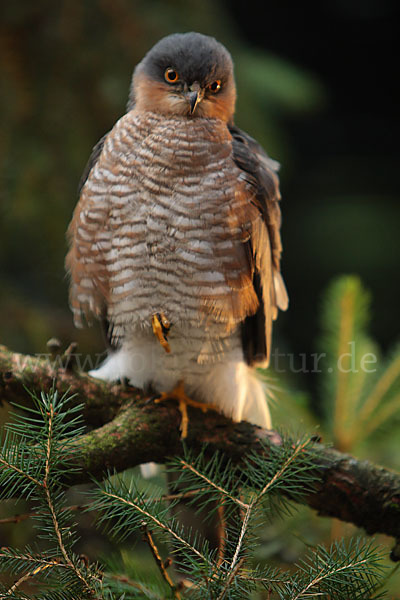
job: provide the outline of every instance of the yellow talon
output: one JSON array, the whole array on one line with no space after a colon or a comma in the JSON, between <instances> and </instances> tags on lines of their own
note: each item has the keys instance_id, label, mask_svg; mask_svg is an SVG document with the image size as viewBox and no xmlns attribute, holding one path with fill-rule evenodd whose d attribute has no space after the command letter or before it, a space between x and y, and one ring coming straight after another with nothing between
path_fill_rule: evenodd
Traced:
<instances>
[{"instance_id":1,"label":"yellow talon","mask_svg":"<svg viewBox=\"0 0 400 600\"><path fill-rule=\"evenodd\" d=\"M181 422L180 427L181 435L181 439L187 438L189 419L187 410L187 406L191 406L195 408L199 408L204 413L211 409L218 411L217 407L211 404L196 401L187 396L184 390L184 381L179 381L177 385L169 392L163 392L155 401L157 404L166 400L173 399L178 400L178 407L181 414Z\"/></svg>"},{"instance_id":2,"label":"yellow talon","mask_svg":"<svg viewBox=\"0 0 400 600\"><path fill-rule=\"evenodd\" d=\"M152 326L153 332L164 349L168 353L172 352L167 338L171 326L168 320L163 313L158 313L152 316Z\"/></svg>"}]
</instances>

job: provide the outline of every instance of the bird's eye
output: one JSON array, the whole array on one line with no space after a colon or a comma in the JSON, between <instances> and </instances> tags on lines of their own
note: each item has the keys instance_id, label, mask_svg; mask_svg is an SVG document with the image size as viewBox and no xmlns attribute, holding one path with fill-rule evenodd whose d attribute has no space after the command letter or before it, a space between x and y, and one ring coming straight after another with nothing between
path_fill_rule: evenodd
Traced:
<instances>
[{"instance_id":1,"label":"bird's eye","mask_svg":"<svg viewBox=\"0 0 400 600\"><path fill-rule=\"evenodd\" d=\"M164 74L165 80L169 83L174 83L178 81L179 77L178 73L173 69L171 68L167 68Z\"/></svg>"},{"instance_id":2,"label":"bird's eye","mask_svg":"<svg viewBox=\"0 0 400 600\"><path fill-rule=\"evenodd\" d=\"M221 81L219 80L215 80L215 81L208 85L208 89L212 92L215 93L219 91L221 87Z\"/></svg>"}]
</instances>

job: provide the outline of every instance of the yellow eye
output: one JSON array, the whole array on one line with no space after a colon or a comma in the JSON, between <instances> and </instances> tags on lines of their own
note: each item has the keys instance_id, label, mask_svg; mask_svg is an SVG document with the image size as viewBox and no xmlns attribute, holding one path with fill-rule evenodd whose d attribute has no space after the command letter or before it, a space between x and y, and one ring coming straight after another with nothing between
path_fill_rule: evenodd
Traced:
<instances>
[{"instance_id":1,"label":"yellow eye","mask_svg":"<svg viewBox=\"0 0 400 600\"><path fill-rule=\"evenodd\" d=\"M179 77L178 73L173 69L171 68L167 68L164 74L165 80L169 83L174 83L178 81Z\"/></svg>"},{"instance_id":2,"label":"yellow eye","mask_svg":"<svg viewBox=\"0 0 400 600\"><path fill-rule=\"evenodd\" d=\"M215 80L215 81L208 85L208 89L212 92L215 93L219 91L221 87L221 81L219 80Z\"/></svg>"}]
</instances>

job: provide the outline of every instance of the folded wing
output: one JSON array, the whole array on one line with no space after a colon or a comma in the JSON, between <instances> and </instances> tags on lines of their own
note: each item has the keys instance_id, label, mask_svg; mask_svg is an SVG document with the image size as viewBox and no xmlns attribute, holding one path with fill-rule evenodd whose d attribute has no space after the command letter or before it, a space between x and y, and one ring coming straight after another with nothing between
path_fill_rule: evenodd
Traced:
<instances>
[{"instance_id":1,"label":"folded wing","mask_svg":"<svg viewBox=\"0 0 400 600\"><path fill-rule=\"evenodd\" d=\"M280 261L282 248L280 235L281 215L279 204L280 196L277 172L279 164L268 157L262 148L255 140L235 126L229 126L233 141L233 159L241 172L239 185L240 193L245 195L247 201L253 215L255 207L259 218L252 219L249 239L246 243L249 260L252 266L253 284L259 303L257 311L252 315L246 317L242 324L242 342L245 359L249 365L268 366L271 346L272 323L277 317L278 309L286 310L288 303L288 297L280 271Z\"/></svg>"}]
</instances>

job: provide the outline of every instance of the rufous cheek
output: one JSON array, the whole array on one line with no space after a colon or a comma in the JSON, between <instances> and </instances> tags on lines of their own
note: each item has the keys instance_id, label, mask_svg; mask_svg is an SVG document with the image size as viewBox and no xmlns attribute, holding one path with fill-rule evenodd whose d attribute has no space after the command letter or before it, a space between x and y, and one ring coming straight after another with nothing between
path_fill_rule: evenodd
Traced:
<instances>
[{"instance_id":1,"label":"rufous cheek","mask_svg":"<svg viewBox=\"0 0 400 600\"><path fill-rule=\"evenodd\" d=\"M140 74L135 81L135 88L136 108L140 111L150 111L165 114L182 114L182 108L185 103L179 103L179 97L172 92L166 84L152 80L144 75Z\"/></svg>"},{"instance_id":2,"label":"rufous cheek","mask_svg":"<svg viewBox=\"0 0 400 600\"><path fill-rule=\"evenodd\" d=\"M140 111L150 111L167 115L184 116L189 116L189 105L188 101L170 86L162 82L158 82L148 77L142 73L138 73L135 78L134 86L135 90L136 108ZM228 122L232 119L234 110L236 94L234 86L232 85L221 93L213 95L207 96L199 102L192 117L215 118Z\"/></svg>"},{"instance_id":3,"label":"rufous cheek","mask_svg":"<svg viewBox=\"0 0 400 600\"><path fill-rule=\"evenodd\" d=\"M208 118L215 118L219 119L223 121L230 121L233 115L233 107L224 100L226 99L214 98L205 99L200 103L196 109L197 116Z\"/></svg>"},{"instance_id":4,"label":"rufous cheek","mask_svg":"<svg viewBox=\"0 0 400 600\"><path fill-rule=\"evenodd\" d=\"M220 91L214 94L209 92L203 102L203 106L204 116L211 118L217 118L227 122L230 122L233 118L235 108L236 96L236 89L233 81L229 81Z\"/></svg>"}]
</instances>

